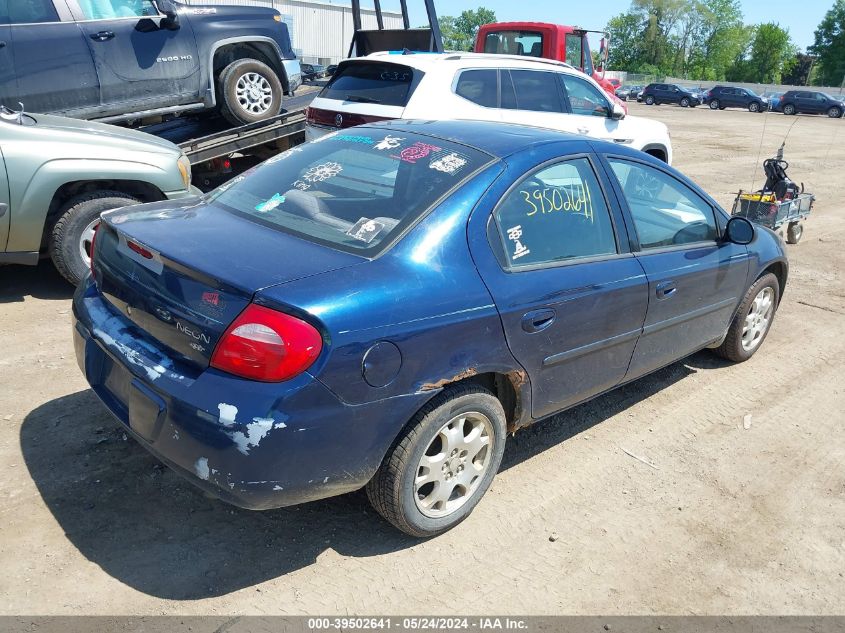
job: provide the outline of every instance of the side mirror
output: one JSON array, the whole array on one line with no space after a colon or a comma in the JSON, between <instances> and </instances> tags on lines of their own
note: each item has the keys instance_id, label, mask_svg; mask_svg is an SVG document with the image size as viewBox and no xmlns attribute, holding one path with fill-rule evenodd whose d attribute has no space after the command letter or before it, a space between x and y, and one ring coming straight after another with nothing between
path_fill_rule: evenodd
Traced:
<instances>
[{"instance_id":1,"label":"side mirror","mask_svg":"<svg viewBox=\"0 0 845 633\"><path fill-rule=\"evenodd\" d=\"M623 119L626 115L624 110L620 104L613 101L611 111L609 117L614 120L619 120Z\"/></svg>"},{"instance_id":2,"label":"side mirror","mask_svg":"<svg viewBox=\"0 0 845 633\"><path fill-rule=\"evenodd\" d=\"M176 7L171 0L153 0L154 5L159 12L165 16L161 21L161 28L169 30L178 30L180 27L179 17Z\"/></svg>"},{"instance_id":3,"label":"side mirror","mask_svg":"<svg viewBox=\"0 0 845 633\"><path fill-rule=\"evenodd\" d=\"M747 245L753 241L755 234L755 229L753 224L747 219L743 217L733 217L728 221L725 232L725 236L728 241L740 245Z\"/></svg>"}]
</instances>

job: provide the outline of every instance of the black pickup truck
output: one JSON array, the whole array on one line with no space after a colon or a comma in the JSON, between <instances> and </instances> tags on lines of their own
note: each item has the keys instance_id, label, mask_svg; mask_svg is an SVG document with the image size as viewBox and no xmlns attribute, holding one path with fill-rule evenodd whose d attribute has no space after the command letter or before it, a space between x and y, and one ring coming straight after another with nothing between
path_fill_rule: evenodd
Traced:
<instances>
[{"instance_id":1,"label":"black pickup truck","mask_svg":"<svg viewBox=\"0 0 845 633\"><path fill-rule=\"evenodd\" d=\"M107 121L131 121L168 113L217 109L235 125L258 122L280 114L283 94L291 95L302 82L299 63L291 48L289 32L278 11L259 7L186 5L168 0L0 0L0 103L16 109L21 102L28 111Z\"/></svg>"}]
</instances>

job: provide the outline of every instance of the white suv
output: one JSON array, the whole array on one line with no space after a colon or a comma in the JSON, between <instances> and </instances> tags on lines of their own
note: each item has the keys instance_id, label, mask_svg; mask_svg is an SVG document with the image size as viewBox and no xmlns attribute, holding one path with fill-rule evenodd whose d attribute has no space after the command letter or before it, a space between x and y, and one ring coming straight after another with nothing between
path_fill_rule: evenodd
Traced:
<instances>
[{"instance_id":1,"label":"white suv","mask_svg":"<svg viewBox=\"0 0 845 633\"><path fill-rule=\"evenodd\" d=\"M553 129L623 144L653 155L671 164L672 150L667 127L660 122L626 115L621 106L614 104L594 80L565 63L549 60L510 56L468 53L416 54L375 53L371 56L343 61L332 78L310 105L307 115L306 139L313 140L329 132L365 123L389 119L449 119L499 121Z\"/></svg>"}]
</instances>

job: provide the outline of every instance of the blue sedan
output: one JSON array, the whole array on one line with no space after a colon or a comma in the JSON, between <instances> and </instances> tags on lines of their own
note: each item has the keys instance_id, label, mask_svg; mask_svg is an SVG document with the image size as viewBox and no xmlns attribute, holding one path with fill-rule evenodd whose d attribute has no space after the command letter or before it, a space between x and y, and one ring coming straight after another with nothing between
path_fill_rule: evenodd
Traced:
<instances>
[{"instance_id":1,"label":"blue sedan","mask_svg":"<svg viewBox=\"0 0 845 633\"><path fill-rule=\"evenodd\" d=\"M79 365L99 399L141 445L198 486L239 507L261 509L291 505L365 488L375 508L399 529L419 537L440 534L465 518L484 495L500 464L507 434L709 347L731 361L744 361L758 350L770 328L787 279L788 263L776 234L727 215L702 189L661 161L620 146L534 128L487 123L403 121L357 127L287 151L197 200L155 203L105 213L95 238L92 271L74 295L74 339Z\"/></svg>"}]
</instances>

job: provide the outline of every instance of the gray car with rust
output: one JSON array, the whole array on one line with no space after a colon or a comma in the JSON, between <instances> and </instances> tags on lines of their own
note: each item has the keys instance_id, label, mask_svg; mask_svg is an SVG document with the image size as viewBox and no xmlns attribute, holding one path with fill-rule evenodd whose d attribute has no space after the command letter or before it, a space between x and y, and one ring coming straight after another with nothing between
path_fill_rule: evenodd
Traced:
<instances>
[{"instance_id":1,"label":"gray car with rust","mask_svg":"<svg viewBox=\"0 0 845 633\"><path fill-rule=\"evenodd\" d=\"M31 115L3 109L0 113L0 264L36 265L42 256L49 255L59 272L75 285L88 270L91 242L102 211L138 203L180 199L200 192L190 186L191 169L189 160L177 146L165 140L134 130L93 122L40 114Z\"/></svg>"}]
</instances>

